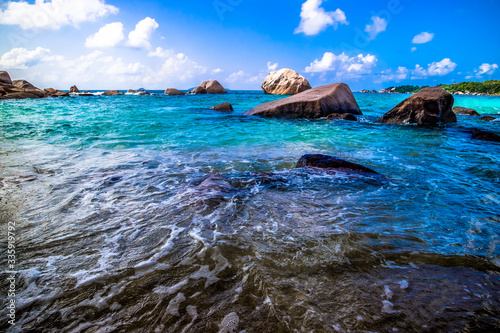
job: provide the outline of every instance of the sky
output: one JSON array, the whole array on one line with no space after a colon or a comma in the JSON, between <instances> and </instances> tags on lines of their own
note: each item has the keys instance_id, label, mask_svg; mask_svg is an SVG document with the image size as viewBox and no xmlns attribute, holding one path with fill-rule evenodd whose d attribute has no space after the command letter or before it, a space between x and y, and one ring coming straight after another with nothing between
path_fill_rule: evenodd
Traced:
<instances>
[{"instance_id":1,"label":"sky","mask_svg":"<svg viewBox=\"0 0 500 333\"><path fill-rule=\"evenodd\" d=\"M240 0L141 1L91 0L38 0L33 1L0 1L0 70L7 70L13 79L24 79L41 88L51 87L64 90L75 84L82 90L121 89L162 89L170 88L187 89L197 86L203 81L217 79L228 89L258 89L269 72L289 67L307 78L313 87L338 82L346 82L354 92L363 89L379 89L403 84L420 85L500 79L500 0L464 0L288 0L284 1Z\"/></svg>"}]
</instances>

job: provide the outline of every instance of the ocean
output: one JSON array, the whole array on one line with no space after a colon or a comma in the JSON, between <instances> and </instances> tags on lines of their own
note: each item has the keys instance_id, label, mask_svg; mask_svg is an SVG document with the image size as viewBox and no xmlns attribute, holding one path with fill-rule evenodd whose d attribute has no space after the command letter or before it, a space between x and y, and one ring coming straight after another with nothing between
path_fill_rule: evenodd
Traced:
<instances>
[{"instance_id":1,"label":"ocean","mask_svg":"<svg viewBox=\"0 0 500 333\"><path fill-rule=\"evenodd\" d=\"M13 225L15 252L15 327L8 324L9 308L0 309L0 329L10 332L429 332L482 332L500 330L500 144L470 138L472 127L500 133L500 121L486 122L472 116L458 116L458 123L435 128L375 124L377 119L409 95L399 94L354 94L364 115L356 122L345 121L268 119L241 115L258 104L280 98L257 91L230 91L228 95L150 96L102 96L0 101L0 221L2 225L0 290L9 290L7 231ZM329 154L374 169L383 176L324 172L294 168L302 154ZM455 96L455 106L473 107L482 115L500 115L500 96ZM222 114L208 107L229 101L236 111ZM223 177L215 187L199 186L209 174Z\"/></svg>"}]
</instances>

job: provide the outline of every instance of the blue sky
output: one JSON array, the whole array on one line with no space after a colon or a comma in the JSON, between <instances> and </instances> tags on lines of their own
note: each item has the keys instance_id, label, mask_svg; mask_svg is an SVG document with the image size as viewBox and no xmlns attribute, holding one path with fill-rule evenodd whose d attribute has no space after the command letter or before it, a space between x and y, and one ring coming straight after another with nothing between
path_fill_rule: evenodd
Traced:
<instances>
[{"instance_id":1,"label":"blue sky","mask_svg":"<svg viewBox=\"0 0 500 333\"><path fill-rule=\"evenodd\" d=\"M289 67L303 75L315 86L337 82L347 82L353 90L374 89L403 84L431 85L473 80L500 79L500 19L500 2L496 0L468 1L386 0L382 1L314 0L283 1L237 0L143 1L78 0L0 1L0 33L3 37L0 47L0 70L7 70L14 79L26 79L38 86L65 89L74 84L83 89L123 89L144 87L148 89L191 88L208 79L216 79L229 89L258 89L269 71Z\"/></svg>"}]
</instances>

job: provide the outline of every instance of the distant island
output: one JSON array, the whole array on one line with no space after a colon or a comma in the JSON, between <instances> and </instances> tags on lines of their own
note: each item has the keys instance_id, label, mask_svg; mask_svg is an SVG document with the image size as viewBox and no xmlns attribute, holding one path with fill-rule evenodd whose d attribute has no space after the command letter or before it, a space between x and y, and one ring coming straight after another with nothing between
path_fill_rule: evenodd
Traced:
<instances>
[{"instance_id":1,"label":"distant island","mask_svg":"<svg viewBox=\"0 0 500 333\"><path fill-rule=\"evenodd\" d=\"M488 80L490 81L478 82L465 82L450 84L443 84L437 85L446 91L453 94L458 95L500 95L500 80ZM363 90L359 92L363 93L415 93L424 88L428 87L430 86L406 85L400 86L394 86L380 90L381 91L371 90Z\"/></svg>"}]
</instances>

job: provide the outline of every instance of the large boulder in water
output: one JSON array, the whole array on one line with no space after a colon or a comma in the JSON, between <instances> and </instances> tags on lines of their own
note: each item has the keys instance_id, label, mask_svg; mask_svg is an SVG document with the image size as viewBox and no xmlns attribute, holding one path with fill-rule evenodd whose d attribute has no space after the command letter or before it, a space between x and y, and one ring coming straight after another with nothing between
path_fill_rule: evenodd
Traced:
<instances>
[{"instance_id":1,"label":"large boulder in water","mask_svg":"<svg viewBox=\"0 0 500 333\"><path fill-rule=\"evenodd\" d=\"M456 114L452 110L454 99L452 95L439 87L429 87L421 90L403 101L379 119L377 123L394 124L415 124L425 126L434 126L441 123L457 122Z\"/></svg>"},{"instance_id":2,"label":"large boulder in water","mask_svg":"<svg viewBox=\"0 0 500 333\"><path fill-rule=\"evenodd\" d=\"M12 85L13 83L9 74L5 71L0 71L0 85Z\"/></svg>"},{"instance_id":3,"label":"large boulder in water","mask_svg":"<svg viewBox=\"0 0 500 333\"><path fill-rule=\"evenodd\" d=\"M339 171L360 172L378 174L377 172L373 170L358 164L346 161L332 156L319 154L308 154L301 157L297 163L296 168L301 168L310 167L330 170L334 169Z\"/></svg>"},{"instance_id":4,"label":"large boulder in water","mask_svg":"<svg viewBox=\"0 0 500 333\"><path fill-rule=\"evenodd\" d=\"M227 90L216 80L211 80L213 81L205 81L201 83L198 87L194 89L191 93L197 94L201 93L202 94L206 93L209 94L226 94ZM207 92L202 92L205 91Z\"/></svg>"},{"instance_id":5,"label":"large boulder in water","mask_svg":"<svg viewBox=\"0 0 500 333\"><path fill-rule=\"evenodd\" d=\"M348 85L341 83L336 83L307 90L296 95L286 98L262 104L244 113L244 115L252 115L268 117L287 118L308 118L312 119L326 117L331 114L338 113L347 113L363 115Z\"/></svg>"},{"instance_id":6,"label":"large boulder in water","mask_svg":"<svg viewBox=\"0 0 500 333\"><path fill-rule=\"evenodd\" d=\"M311 89L311 85L309 84L308 80L293 70L284 68L278 71L271 72L265 79L261 86L266 94L287 95L294 95L310 89Z\"/></svg>"},{"instance_id":7,"label":"large boulder in water","mask_svg":"<svg viewBox=\"0 0 500 333\"><path fill-rule=\"evenodd\" d=\"M164 93L165 95L174 96L181 96L185 95L185 93L177 89L173 88L167 88Z\"/></svg>"},{"instance_id":8,"label":"large boulder in water","mask_svg":"<svg viewBox=\"0 0 500 333\"><path fill-rule=\"evenodd\" d=\"M70 89L69 93L80 93L80 92L76 85L72 85L74 86L70 87Z\"/></svg>"}]
</instances>

